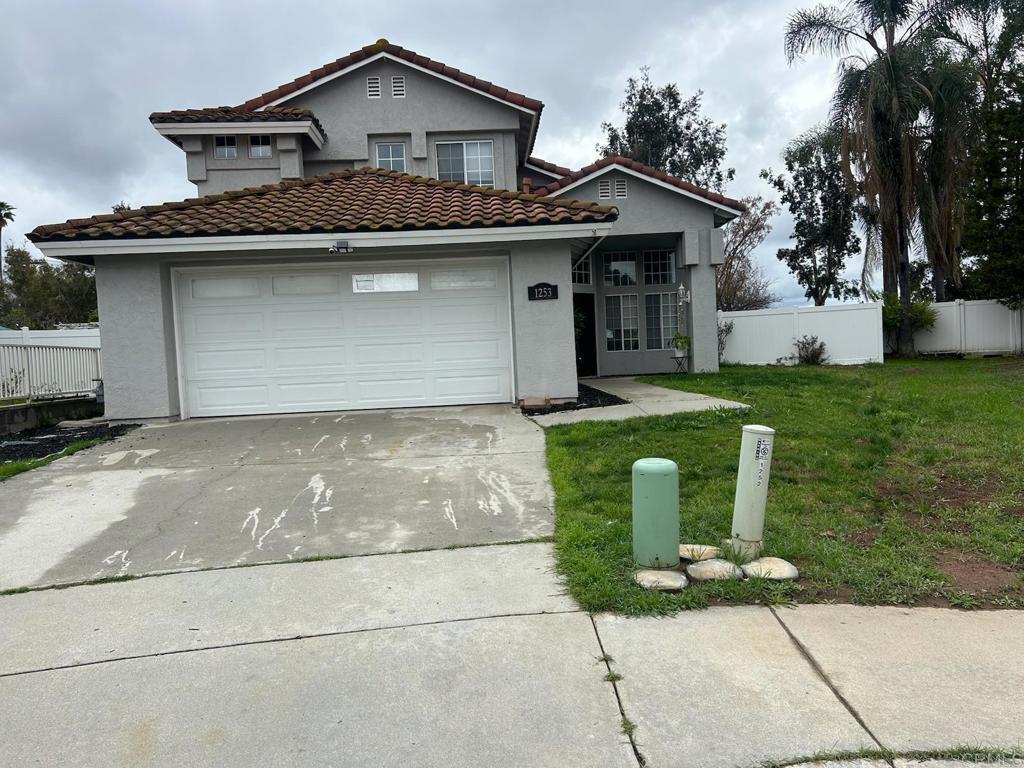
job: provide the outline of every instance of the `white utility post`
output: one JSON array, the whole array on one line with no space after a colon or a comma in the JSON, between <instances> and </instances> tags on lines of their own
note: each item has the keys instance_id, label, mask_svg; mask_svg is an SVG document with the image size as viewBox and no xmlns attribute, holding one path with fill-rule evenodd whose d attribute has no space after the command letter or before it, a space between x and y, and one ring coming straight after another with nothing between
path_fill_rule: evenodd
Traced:
<instances>
[{"instance_id":1,"label":"white utility post","mask_svg":"<svg viewBox=\"0 0 1024 768\"><path fill-rule=\"evenodd\" d=\"M759 554L763 539L766 505L775 429L760 425L745 425L742 429L742 438L732 525L732 548L735 553L743 558L755 557Z\"/></svg>"}]
</instances>

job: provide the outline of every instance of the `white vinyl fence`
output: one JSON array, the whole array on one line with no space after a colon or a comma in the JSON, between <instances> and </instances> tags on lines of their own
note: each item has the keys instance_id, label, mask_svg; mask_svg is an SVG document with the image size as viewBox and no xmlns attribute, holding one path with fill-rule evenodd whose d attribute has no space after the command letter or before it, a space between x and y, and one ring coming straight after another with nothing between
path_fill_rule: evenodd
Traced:
<instances>
[{"instance_id":1,"label":"white vinyl fence","mask_svg":"<svg viewBox=\"0 0 1024 768\"><path fill-rule=\"evenodd\" d=\"M992 354L1021 354L1024 350L1024 314L1019 310L1012 310L993 300L982 300L968 301L958 300L951 302L936 303L932 305L937 315L936 324L932 329L915 333L914 340L917 353Z\"/></svg>"},{"instance_id":2,"label":"white vinyl fence","mask_svg":"<svg viewBox=\"0 0 1024 768\"><path fill-rule=\"evenodd\" d=\"M95 347L85 347L29 345L12 345L0 342L0 400L19 398L42 399L93 394L101 377L100 349Z\"/></svg>"},{"instance_id":3,"label":"white vinyl fence","mask_svg":"<svg viewBox=\"0 0 1024 768\"><path fill-rule=\"evenodd\" d=\"M796 307L762 310L718 313L719 323L733 322L733 329L727 338L722 356L723 362L758 365L795 362L795 341L805 336L814 336L825 343L829 364L859 364L883 361L884 347L882 328L882 303L828 305L821 307Z\"/></svg>"},{"instance_id":4,"label":"white vinyl fence","mask_svg":"<svg viewBox=\"0 0 1024 768\"><path fill-rule=\"evenodd\" d=\"M58 330L30 330L26 327L19 330L0 330L0 345L21 345L77 347L100 348L100 332L98 328L81 328Z\"/></svg>"}]
</instances>

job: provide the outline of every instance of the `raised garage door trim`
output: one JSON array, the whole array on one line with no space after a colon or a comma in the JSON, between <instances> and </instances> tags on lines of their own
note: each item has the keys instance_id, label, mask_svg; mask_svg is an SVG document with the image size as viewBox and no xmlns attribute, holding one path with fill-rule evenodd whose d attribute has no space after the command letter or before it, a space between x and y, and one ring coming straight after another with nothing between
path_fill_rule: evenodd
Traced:
<instances>
[{"instance_id":1,"label":"raised garage door trim","mask_svg":"<svg viewBox=\"0 0 1024 768\"><path fill-rule=\"evenodd\" d=\"M232 267L176 269L174 274L179 380L183 418L193 417L503 402L512 401L512 353L507 260L459 258L434 260L284 267Z\"/></svg>"}]
</instances>

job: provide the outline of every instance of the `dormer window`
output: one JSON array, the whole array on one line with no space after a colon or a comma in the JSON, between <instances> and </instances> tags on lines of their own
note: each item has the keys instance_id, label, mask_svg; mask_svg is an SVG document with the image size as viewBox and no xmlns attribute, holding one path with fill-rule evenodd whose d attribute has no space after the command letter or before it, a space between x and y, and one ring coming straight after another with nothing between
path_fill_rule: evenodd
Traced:
<instances>
[{"instance_id":1,"label":"dormer window","mask_svg":"<svg viewBox=\"0 0 1024 768\"><path fill-rule=\"evenodd\" d=\"M370 99L377 99L381 98L381 78L378 76L367 77L367 97Z\"/></svg>"},{"instance_id":2,"label":"dormer window","mask_svg":"<svg viewBox=\"0 0 1024 768\"><path fill-rule=\"evenodd\" d=\"M270 158L272 157L271 135L253 135L249 137L249 157L253 159Z\"/></svg>"},{"instance_id":3,"label":"dormer window","mask_svg":"<svg viewBox=\"0 0 1024 768\"><path fill-rule=\"evenodd\" d=\"M392 90L392 98L404 98L406 94L406 85L404 76L394 76L391 78Z\"/></svg>"},{"instance_id":4,"label":"dormer window","mask_svg":"<svg viewBox=\"0 0 1024 768\"><path fill-rule=\"evenodd\" d=\"M215 136L214 147L214 157L217 159L237 159L237 153L236 136Z\"/></svg>"}]
</instances>

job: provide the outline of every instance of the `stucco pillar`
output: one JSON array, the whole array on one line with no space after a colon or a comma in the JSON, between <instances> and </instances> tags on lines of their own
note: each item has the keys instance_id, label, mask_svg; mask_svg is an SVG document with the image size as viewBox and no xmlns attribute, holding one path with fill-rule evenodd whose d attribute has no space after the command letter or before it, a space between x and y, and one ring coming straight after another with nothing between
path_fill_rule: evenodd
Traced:
<instances>
[{"instance_id":1,"label":"stucco pillar","mask_svg":"<svg viewBox=\"0 0 1024 768\"><path fill-rule=\"evenodd\" d=\"M722 232L716 229L704 229L694 233L684 232L683 242L686 249L685 260L688 265L687 286L690 292L690 302L688 306L688 325L691 337L689 371L697 373L718 372L716 274L715 263L720 263Z\"/></svg>"}]
</instances>

